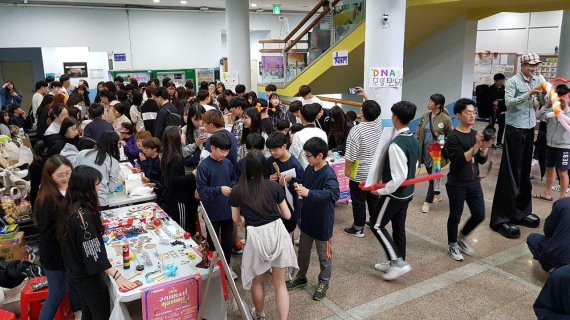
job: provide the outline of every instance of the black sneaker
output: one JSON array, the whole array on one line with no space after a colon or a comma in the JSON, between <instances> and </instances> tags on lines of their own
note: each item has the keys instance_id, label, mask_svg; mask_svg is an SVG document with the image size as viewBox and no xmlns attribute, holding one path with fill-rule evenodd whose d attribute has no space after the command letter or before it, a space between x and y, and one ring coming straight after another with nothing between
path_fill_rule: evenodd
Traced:
<instances>
[{"instance_id":1,"label":"black sneaker","mask_svg":"<svg viewBox=\"0 0 570 320\"><path fill-rule=\"evenodd\" d=\"M364 234L363 229L358 230L353 226L349 227L351 228L346 228L344 229L344 233L348 235L360 238L364 238Z\"/></svg>"},{"instance_id":2,"label":"black sneaker","mask_svg":"<svg viewBox=\"0 0 570 320\"><path fill-rule=\"evenodd\" d=\"M319 282L315 291L312 298L316 301L319 301L326 297L326 293L328 289L328 284L327 284L323 282Z\"/></svg>"},{"instance_id":3,"label":"black sneaker","mask_svg":"<svg viewBox=\"0 0 570 320\"><path fill-rule=\"evenodd\" d=\"M291 281L286 281L286 285L288 290L291 290L299 288L304 288L308 283L307 279L304 277L298 277Z\"/></svg>"}]
</instances>

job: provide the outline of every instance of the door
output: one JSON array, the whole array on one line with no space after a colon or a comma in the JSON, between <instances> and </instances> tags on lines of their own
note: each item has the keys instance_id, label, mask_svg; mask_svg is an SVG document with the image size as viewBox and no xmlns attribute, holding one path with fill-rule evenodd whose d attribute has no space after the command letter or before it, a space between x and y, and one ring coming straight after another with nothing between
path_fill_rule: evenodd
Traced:
<instances>
[{"instance_id":1,"label":"door","mask_svg":"<svg viewBox=\"0 0 570 320\"><path fill-rule=\"evenodd\" d=\"M32 61L2 61L0 69L2 73L2 77L3 81L12 81L23 97L22 106L24 110L29 111L35 87L33 72Z\"/></svg>"}]
</instances>

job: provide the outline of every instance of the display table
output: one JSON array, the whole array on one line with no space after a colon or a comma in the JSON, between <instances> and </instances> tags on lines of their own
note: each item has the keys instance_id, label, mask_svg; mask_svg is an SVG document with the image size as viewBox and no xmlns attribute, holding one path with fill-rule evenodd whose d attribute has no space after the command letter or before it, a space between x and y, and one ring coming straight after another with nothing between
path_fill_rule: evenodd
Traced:
<instances>
[{"instance_id":1,"label":"display table","mask_svg":"<svg viewBox=\"0 0 570 320\"><path fill-rule=\"evenodd\" d=\"M113 208L118 207L136 204L139 203L147 202L156 200L156 195L154 192L148 195L138 195L134 196L121 191L121 193L116 192L108 196L108 201L109 207Z\"/></svg>"},{"instance_id":2,"label":"display table","mask_svg":"<svg viewBox=\"0 0 570 320\"><path fill-rule=\"evenodd\" d=\"M137 189L145 189L144 185L141 180L141 177L145 175L141 173L132 174L132 166L128 163L120 163L120 175L119 180L123 187L122 192L115 192L109 195L108 200L109 207L112 208L123 206L131 205L139 203L148 202L156 200L156 194L153 192L140 195L134 195L131 191L140 187L142 187ZM148 188L149 192L152 189Z\"/></svg>"},{"instance_id":3,"label":"display table","mask_svg":"<svg viewBox=\"0 0 570 320\"><path fill-rule=\"evenodd\" d=\"M166 213L155 203L147 203L102 211L102 218L105 228L104 241L108 257L111 263L123 276L131 281L140 280L144 285L124 293L119 291L117 283L108 277L112 307L111 319L116 320L131 319L129 312L123 303L141 299L141 290L160 283L199 273L202 278L204 288L208 274L208 270L195 267L202 260L197 245L192 239L174 238L184 234L184 230L175 222L167 217ZM222 287L222 281L219 268L215 267L208 296L202 297L205 319L226 319L227 313ZM160 266L168 265L171 264L176 265L178 269L175 277L153 278L157 280L152 283L148 283L145 276L149 273L158 270ZM123 244L129 244L129 251L135 254L136 259L130 261L130 269L123 269ZM160 228L147 229L145 222L151 223L151 217L160 217L164 222ZM136 265L144 265L144 270L140 272L136 271ZM170 245L176 240L182 242L186 248L181 245ZM151 260L152 266L146 263L146 255ZM188 253L193 254L193 259L189 257Z\"/></svg>"}]
</instances>

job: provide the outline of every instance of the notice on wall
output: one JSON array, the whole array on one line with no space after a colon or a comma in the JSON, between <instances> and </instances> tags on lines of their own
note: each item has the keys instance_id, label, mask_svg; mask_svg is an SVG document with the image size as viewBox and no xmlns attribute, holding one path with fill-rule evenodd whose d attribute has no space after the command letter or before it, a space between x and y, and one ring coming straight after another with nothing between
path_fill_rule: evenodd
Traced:
<instances>
[{"instance_id":1,"label":"notice on wall","mask_svg":"<svg viewBox=\"0 0 570 320\"><path fill-rule=\"evenodd\" d=\"M89 71L91 75L92 80L93 79L103 79L104 77L104 70L102 69L92 69Z\"/></svg>"},{"instance_id":2,"label":"notice on wall","mask_svg":"<svg viewBox=\"0 0 570 320\"><path fill-rule=\"evenodd\" d=\"M389 67L377 67L375 68L371 68L370 73L370 86L373 87L385 88L386 87L402 87L403 68Z\"/></svg>"},{"instance_id":3,"label":"notice on wall","mask_svg":"<svg viewBox=\"0 0 570 320\"><path fill-rule=\"evenodd\" d=\"M201 69L196 69L196 76L198 85L202 82L204 81L209 83L214 81L215 79L214 75L215 71L214 68L205 68Z\"/></svg>"},{"instance_id":4,"label":"notice on wall","mask_svg":"<svg viewBox=\"0 0 570 320\"><path fill-rule=\"evenodd\" d=\"M335 51L332 53L333 65L334 66L347 66L348 64L348 51L344 50L345 51Z\"/></svg>"},{"instance_id":5,"label":"notice on wall","mask_svg":"<svg viewBox=\"0 0 570 320\"><path fill-rule=\"evenodd\" d=\"M64 74L68 75L72 78L75 78L88 77L87 64L86 62L64 62L63 64Z\"/></svg>"},{"instance_id":6,"label":"notice on wall","mask_svg":"<svg viewBox=\"0 0 570 320\"><path fill-rule=\"evenodd\" d=\"M221 81L223 82L226 88L230 90L235 91L235 87L239 84L239 77L238 72L232 71L234 72L223 72Z\"/></svg>"},{"instance_id":7,"label":"notice on wall","mask_svg":"<svg viewBox=\"0 0 570 320\"><path fill-rule=\"evenodd\" d=\"M113 56L113 58L115 62L126 61L126 54L124 53L115 53Z\"/></svg>"},{"instance_id":8,"label":"notice on wall","mask_svg":"<svg viewBox=\"0 0 570 320\"><path fill-rule=\"evenodd\" d=\"M201 285L201 278L199 274L167 282L161 283L151 287L146 288L141 294L141 298L143 311L143 320L150 320L191 319L196 319L200 303Z\"/></svg>"}]
</instances>

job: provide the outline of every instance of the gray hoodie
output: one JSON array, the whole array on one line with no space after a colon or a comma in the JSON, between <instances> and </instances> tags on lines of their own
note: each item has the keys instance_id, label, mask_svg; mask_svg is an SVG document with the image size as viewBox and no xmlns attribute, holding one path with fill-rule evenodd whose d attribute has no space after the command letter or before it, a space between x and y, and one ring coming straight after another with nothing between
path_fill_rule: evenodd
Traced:
<instances>
[{"instance_id":1,"label":"gray hoodie","mask_svg":"<svg viewBox=\"0 0 570 320\"><path fill-rule=\"evenodd\" d=\"M546 117L547 114L553 110L550 108L542 107L539 114L539 118L543 120L547 121L547 145L554 148L570 149L570 134L563 126L556 117ZM568 117L570 117L570 109L568 108L564 110L561 112Z\"/></svg>"}]
</instances>

